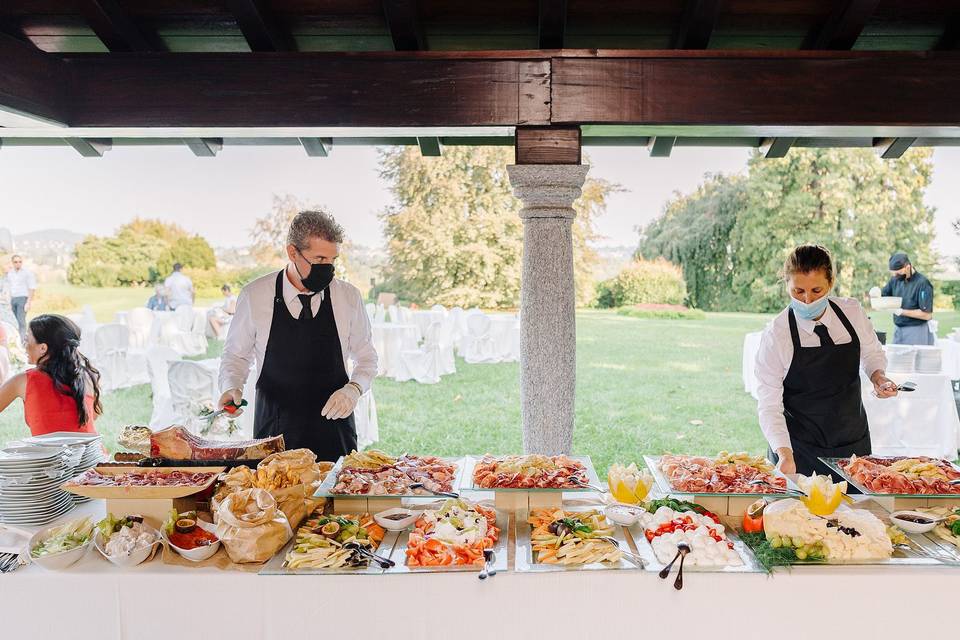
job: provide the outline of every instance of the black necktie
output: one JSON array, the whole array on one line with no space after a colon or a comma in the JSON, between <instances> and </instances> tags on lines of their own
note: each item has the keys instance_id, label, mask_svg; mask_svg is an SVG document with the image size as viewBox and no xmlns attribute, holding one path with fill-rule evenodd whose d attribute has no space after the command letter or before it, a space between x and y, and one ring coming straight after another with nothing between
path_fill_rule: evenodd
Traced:
<instances>
[{"instance_id":1,"label":"black necktie","mask_svg":"<svg viewBox=\"0 0 960 640\"><path fill-rule=\"evenodd\" d=\"M835 344L833 340L830 336L828 330L826 326L822 324L818 324L814 326L814 332L820 339L821 346L829 346Z\"/></svg>"},{"instance_id":2,"label":"black necktie","mask_svg":"<svg viewBox=\"0 0 960 640\"><path fill-rule=\"evenodd\" d=\"M307 321L313 318L311 305L313 294L298 294L298 297L302 305L301 311L299 317L299 321Z\"/></svg>"}]
</instances>

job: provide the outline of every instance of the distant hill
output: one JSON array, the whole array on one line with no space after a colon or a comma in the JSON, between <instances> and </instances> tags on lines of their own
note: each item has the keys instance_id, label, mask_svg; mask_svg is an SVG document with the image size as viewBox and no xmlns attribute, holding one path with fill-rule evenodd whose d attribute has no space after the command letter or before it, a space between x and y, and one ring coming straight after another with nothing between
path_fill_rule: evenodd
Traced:
<instances>
[{"instance_id":1,"label":"distant hill","mask_svg":"<svg viewBox=\"0 0 960 640\"><path fill-rule=\"evenodd\" d=\"M44 244L55 244L66 245L71 247L80 242L85 238L85 234L80 233L64 229L46 229L27 233L15 235L14 240L17 244L26 243L31 245Z\"/></svg>"}]
</instances>

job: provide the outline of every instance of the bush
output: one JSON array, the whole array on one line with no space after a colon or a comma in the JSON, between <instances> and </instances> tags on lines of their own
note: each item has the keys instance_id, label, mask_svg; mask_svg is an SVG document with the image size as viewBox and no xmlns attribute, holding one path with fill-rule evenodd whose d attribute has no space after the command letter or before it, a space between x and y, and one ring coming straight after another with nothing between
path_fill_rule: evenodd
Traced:
<instances>
[{"instance_id":1,"label":"bush","mask_svg":"<svg viewBox=\"0 0 960 640\"><path fill-rule=\"evenodd\" d=\"M624 307L617 310L618 315L644 319L671 320L706 320L706 315L704 311L697 309L647 309L632 307Z\"/></svg>"},{"instance_id":2,"label":"bush","mask_svg":"<svg viewBox=\"0 0 960 640\"><path fill-rule=\"evenodd\" d=\"M36 313L36 310L41 310L45 313L65 314L79 307L75 300L66 295L54 293L41 287L36 292L32 308L32 313Z\"/></svg>"},{"instance_id":3,"label":"bush","mask_svg":"<svg viewBox=\"0 0 960 640\"><path fill-rule=\"evenodd\" d=\"M940 281L939 291L935 292L934 299L936 309L942 308L952 308L955 310L960 310L960 280ZM950 306L944 304L948 301L944 298L949 298Z\"/></svg>"},{"instance_id":4,"label":"bush","mask_svg":"<svg viewBox=\"0 0 960 640\"><path fill-rule=\"evenodd\" d=\"M597 284L597 307L610 308L638 304L668 304L679 305L684 303L687 295L686 286L680 269L664 259L660 258L651 261L637 260L613 278Z\"/></svg>"}]
</instances>

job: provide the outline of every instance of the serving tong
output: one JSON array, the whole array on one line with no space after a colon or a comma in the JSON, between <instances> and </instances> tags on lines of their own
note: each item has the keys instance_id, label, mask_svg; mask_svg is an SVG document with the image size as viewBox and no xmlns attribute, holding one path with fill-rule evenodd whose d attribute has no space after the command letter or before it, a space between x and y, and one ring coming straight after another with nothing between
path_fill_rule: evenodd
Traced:
<instances>
[{"instance_id":1,"label":"serving tong","mask_svg":"<svg viewBox=\"0 0 960 640\"><path fill-rule=\"evenodd\" d=\"M622 549L620 546L619 541L612 537L608 536L599 536L593 539L601 540L607 542L615 547L636 566L643 568L643 561L641 556L630 551Z\"/></svg>"},{"instance_id":2,"label":"serving tong","mask_svg":"<svg viewBox=\"0 0 960 640\"><path fill-rule=\"evenodd\" d=\"M483 549L484 561L484 566L478 576L479 580L484 580L497 574L497 570L494 566L496 559L493 549Z\"/></svg>"},{"instance_id":3,"label":"serving tong","mask_svg":"<svg viewBox=\"0 0 960 640\"><path fill-rule=\"evenodd\" d=\"M771 488L775 490L774 493L778 495L784 495L808 497L806 493L798 489L783 488L772 484L762 479L756 479L748 482L748 486L763 486Z\"/></svg>"},{"instance_id":4,"label":"serving tong","mask_svg":"<svg viewBox=\"0 0 960 640\"><path fill-rule=\"evenodd\" d=\"M602 493L608 493L608 489L595 485L593 485L577 476L570 476L569 481L580 488L590 489L597 492Z\"/></svg>"},{"instance_id":5,"label":"serving tong","mask_svg":"<svg viewBox=\"0 0 960 640\"><path fill-rule=\"evenodd\" d=\"M238 417L242 412L242 408L248 405L247 399L242 399L238 405L232 401L225 404L224 407L201 418L209 423L207 424L212 424L216 418L226 413L230 413L231 417ZM235 411L231 412L226 407L233 407Z\"/></svg>"},{"instance_id":6,"label":"serving tong","mask_svg":"<svg viewBox=\"0 0 960 640\"><path fill-rule=\"evenodd\" d=\"M681 590L683 586L683 581L682 577L683 571L684 559L692 550L688 544L682 542L677 544L677 553L668 565L665 566L657 575L662 579L667 579L672 568L677 559L680 558L680 564L677 576L674 582L674 589Z\"/></svg>"},{"instance_id":7,"label":"serving tong","mask_svg":"<svg viewBox=\"0 0 960 640\"><path fill-rule=\"evenodd\" d=\"M460 497L459 493L453 492L434 491L425 486L423 482L417 482L409 485L409 490L417 489L421 489L435 496L455 499L459 499Z\"/></svg>"},{"instance_id":8,"label":"serving tong","mask_svg":"<svg viewBox=\"0 0 960 640\"><path fill-rule=\"evenodd\" d=\"M362 545L354 541L343 544L345 548L350 549L355 551L375 562L383 569L387 569L395 566L395 562L389 559L374 553Z\"/></svg>"}]
</instances>

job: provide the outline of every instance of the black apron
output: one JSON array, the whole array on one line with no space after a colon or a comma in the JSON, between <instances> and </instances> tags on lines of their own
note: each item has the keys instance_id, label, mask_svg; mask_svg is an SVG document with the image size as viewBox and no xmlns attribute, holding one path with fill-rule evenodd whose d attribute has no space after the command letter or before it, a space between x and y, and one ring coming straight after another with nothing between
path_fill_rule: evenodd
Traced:
<instances>
[{"instance_id":1,"label":"black apron","mask_svg":"<svg viewBox=\"0 0 960 640\"><path fill-rule=\"evenodd\" d=\"M341 345L334 316L329 286L325 291L316 317L303 321L292 317L282 295L282 278L286 276L282 270L277 276L271 328L258 380L255 411L255 438L283 435L286 449L307 448L317 454L318 460L333 461L357 448L357 438L353 415L337 420L329 420L321 415L321 409L332 394L349 382L344 366Z\"/></svg>"},{"instance_id":2,"label":"black apron","mask_svg":"<svg viewBox=\"0 0 960 640\"><path fill-rule=\"evenodd\" d=\"M860 341L855 330L837 305L831 300L830 305L851 337L851 343L801 348L795 315L791 308L788 313L789 325L794 351L792 360L783 384L784 413L798 473L805 475L813 473L833 476L834 481L843 480L816 458L821 457L842 457L870 455L871 447L867 418L862 402L860 380ZM768 455L775 463L779 458L769 448Z\"/></svg>"}]
</instances>

